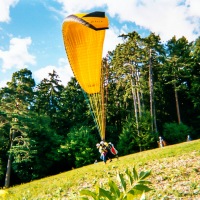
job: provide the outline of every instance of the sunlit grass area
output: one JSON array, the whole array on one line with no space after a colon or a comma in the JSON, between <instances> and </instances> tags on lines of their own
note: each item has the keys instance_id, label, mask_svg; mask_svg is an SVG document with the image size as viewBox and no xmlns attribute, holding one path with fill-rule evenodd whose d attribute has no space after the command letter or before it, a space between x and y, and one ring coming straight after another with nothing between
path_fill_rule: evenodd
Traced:
<instances>
[{"instance_id":1,"label":"sunlit grass area","mask_svg":"<svg viewBox=\"0 0 200 200\"><path fill-rule=\"evenodd\" d=\"M151 174L148 179L152 183L151 187L153 190L146 194L146 199L200 199L200 140L195 140L193 141L164 147L133 154L122 157L118 160L114 158L112 162L105 164L101 162L76 169L56 175L13 187L6 190L0 190L0 199L13 200L60 199L79 199L79 193L81 189L85 189L94 190L95 185L106 185L109 179L116 181L116 172L124 172L127 168L132 169L135 165L137 172L151 170Z\"/></svg>"}]
</instances>

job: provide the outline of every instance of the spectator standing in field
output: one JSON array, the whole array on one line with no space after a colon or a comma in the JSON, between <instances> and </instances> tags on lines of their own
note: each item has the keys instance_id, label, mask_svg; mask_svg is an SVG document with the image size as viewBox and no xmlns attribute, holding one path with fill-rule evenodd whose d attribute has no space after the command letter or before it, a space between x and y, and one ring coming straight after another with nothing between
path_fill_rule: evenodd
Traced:
<instances>
[{"instance_id":1,"label":"spectator standing in field","mask_svg":"<svg viewBox=\"0 0 200 200\"><path fill-rule=\"evenodd\" d=\"M187 137L187 142L192 140L189 134Z\"/></svg>"},{"instance_id":2,"label":"spectator standing in field","mask_svg":"<svg viewBox=\"0 0 200 200\"><path fill-rule=\"evenodd\" d=\"M166 141L164 140L163 139L160 135L159 137L159 141L157 141L158 145L158 147L162 148L163 147L167 145Z\"/></svg>"}]
</instances>

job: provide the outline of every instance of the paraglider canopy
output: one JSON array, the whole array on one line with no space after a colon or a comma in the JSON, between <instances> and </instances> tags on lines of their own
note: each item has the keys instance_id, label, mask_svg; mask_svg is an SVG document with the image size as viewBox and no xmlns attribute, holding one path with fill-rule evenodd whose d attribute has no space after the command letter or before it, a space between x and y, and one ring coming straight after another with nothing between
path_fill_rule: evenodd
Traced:
<instances>
[{"instance_id":1,"label":"paraglider canopy","mask_svg":"<svg viewBox=\"0 0 200 200\"><path fill-rule=\"evenodd\" d=\"M62 28L63 38L66 51L71 67L76 78L84 92L85 96L88 100L91 112L98 129L101 139L105 139L105 113L104 92L103 85L102 60L103 44L105 35L105 31L108 27L108 18L106 17L104 12L98 12L86 13L74 14L69 16L64 20Z\"/></svg>"},{"instance_id":2,"label":"paraglider canopy","mask_svg":"<svg viewBox=\"0 0 200 200\"><path fill-rule=\"evenodd\" d=\"M108 18L106 17L104 12L99 12L98 12L75 14L69 16L64 20L62 30L65 47L71 67L76 78L82 88L86 93L91 94L98 93L100 92L101 76L101 64L103 47L103 43L105 35L105 31L108 27Z\"/></svg>"}]
</instances>

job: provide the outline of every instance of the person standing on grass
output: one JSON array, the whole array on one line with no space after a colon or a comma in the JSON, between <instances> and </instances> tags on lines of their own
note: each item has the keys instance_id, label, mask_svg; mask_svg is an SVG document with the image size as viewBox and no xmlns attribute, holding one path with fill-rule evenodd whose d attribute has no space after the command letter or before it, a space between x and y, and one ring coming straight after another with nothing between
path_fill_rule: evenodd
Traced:
<instances>
[{"instance_id":1,"label":"person standing on grass","mask_svg":"<svg viewBox=\"0 0 200 200\"><path fill-rule=\"evenodd\" d=\"M187 137L187 142L192 140L189 134Z\"/></svg>"},{"instance_id":2,"label":"person standing on grass","mask_svg":"<svg viewBox=\"0 0 200 200\"><path fill-rule=\"evenodd\" d=\"M101 144L97 143L96 146L98 148L100 155L100 159L103 160L103 161L106 165L107 158L107 156L108 150L107 152L106 148L103 147L102 142Z\"/></svg>"},{"instance_id":3,"label":"person standing on grass","mask_svg":"<svg viewBox=\"0 0 200 200\"><path fill-rule=\"evenodd\" d=\"M108 142L103 142L103 144L107 150L108 151L107 155L110 160L111 163L112 159L113 158L117 158L118 160L118 152L115 148L113 144L111 142L107 143Z\"/></svg>"},{"instance_id":4,"label":"person standing on grass","mask_svg":"<svg viewBox=\"0 0 200 200\"><path fill-rule=\"evenodd\" d=\"M111 163L112 161L113 156L110 150L109 145L107 142L103 141L101 141L100 144L105 151L107 152L106 154L106 158L108 161L109 159Z\"/></svg>"},{"instance_id":5,"label":"person standing on grass","mask_svg":"<svg viewBox=\"0 0 200 200\"><path fill-rule=\"evenodd\" d=\"M164 141L162 137L160 135L159 138L158 144L161 149L163 147L166 146Z\"/></svg>"},{"instance_id":6,"label":"person standing on grass","mask_svg":"<svg viewBox=\"0 0 200 200\"><path fill-rule=\"evenodd\" d=\"M119 159L118 155L118 151L115 149L114 145L110 142L108 143L104 141L102 141L96 145L99 146L101 152L103 150L105 153L106 151L105 158L106 160L110 160L110 162L112 162L112 158L117 158L117 160Z\"/></svg>"}]
</instances>

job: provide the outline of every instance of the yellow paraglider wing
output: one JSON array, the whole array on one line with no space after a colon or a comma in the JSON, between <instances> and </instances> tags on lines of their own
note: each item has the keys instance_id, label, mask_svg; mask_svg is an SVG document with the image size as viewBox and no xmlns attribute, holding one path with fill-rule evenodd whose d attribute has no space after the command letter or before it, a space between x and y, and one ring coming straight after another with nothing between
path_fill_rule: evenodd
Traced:
<instances>
[{"instance_id":1,"label":"yellow paraglider wing","mask_svg":"<svg viewBox=\"0 0 200 200\"><path fill-rule=\"evenodd\" d=\"M106 17L104 12L95 12L87 14L77 14L68 16L64 21L62 29L63 33L63 38L66 50L71 67L76 78L82 88L86 93L90 94L99 93L101 86L101 65L103 46L104 39L105 35L105 31L108 27L108 18Z\"/></svg>"},{"instance_id":2,"label":"yellow paraglider wing","mask_svg":"<svg viewBox=\"0 0 200 200\"><path fill-rule=\"evenodd\" d=\"M67 54L71 67L76 78L80 85L87 95L86 96L89 101L89 104L95 121L102 140L105 139L105 112L104 95L104 91L102 82L102 58L103 44L105 35L105 31L108 27L108 18L106 17L104 12L92 12L94 13L84 14L86 13L70 15L64 20L62 30L63 34L63 38Z\"/></svg>"}]
</instances>

